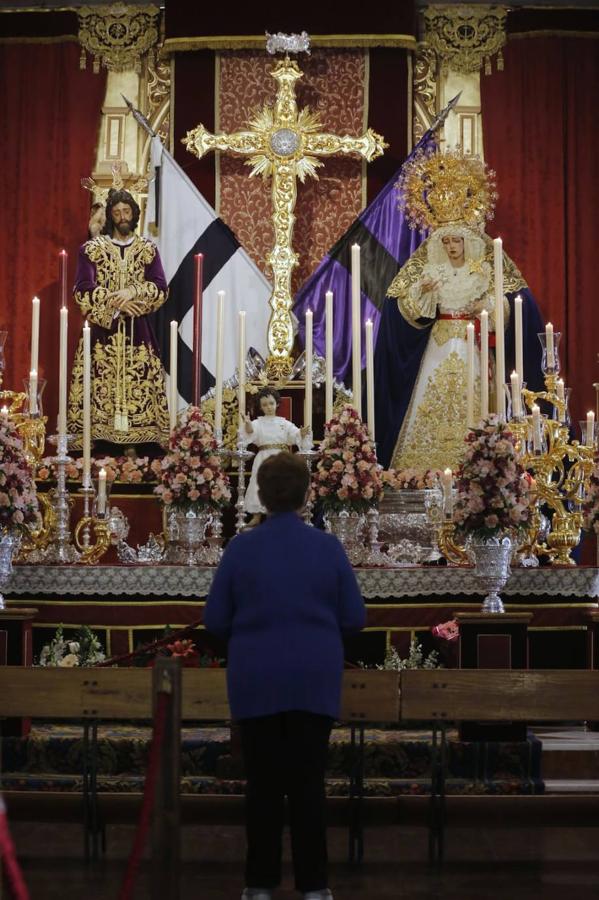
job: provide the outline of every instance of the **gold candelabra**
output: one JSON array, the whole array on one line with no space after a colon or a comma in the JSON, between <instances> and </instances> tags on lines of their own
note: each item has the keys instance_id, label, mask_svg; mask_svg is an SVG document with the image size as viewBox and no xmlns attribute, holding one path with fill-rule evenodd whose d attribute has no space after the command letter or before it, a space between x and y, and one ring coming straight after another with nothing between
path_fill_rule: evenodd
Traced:
<instances>
[{"instance_id":1,"label":"gold candelabra","mask_svg":"<svg viewBox=\"0 0 599 900\"><path fill-rule=\"evenodd\" d=\"M516 446L522 466L532 475L531 493L533 512L526 534L520 541L517 552L520 557L547 556L553 565L576 565L570 554L580 541L584 517L582 508L589 486L594 464L594 447L571 439L567 422L565 393L558 393L558 377L555 371L545 373L545 390L538 392L522 389L522 398L529 413L510 419L509 427L516 437ZM464 547L456 540L454 523L447 513L439 529L438 540L439 548L451 565L469 565L469 558ZM553 417L540 415L540 408L533 416L533 407L539 400L550 404L555 411ZM552 512L546 536L543 536L543 505Z\"/></svg>"},{"instance_id":2,"label":"gold candelabra","mask_svg":"<svg viewBox=\"0 0 599 900\"><path fill-rule=\"evenodd\" d=\"M553 565L575 565L570 554L580 541L583 518L582 508L593 468L594 446L588 446L576 440L570 440L569 428L566 422L566 400L557 391L557 372L546 372L545 377L546 391L535 392L524 389L521 395L530 412L526 417L510 421L510 426L517 437L522 464L534 477L535 512L529 529L527 545L532 554L548 556ZM544 504L552 511L550 529L545 540L539 540L539 528L541 521L541 508ZM555 417L538 416L538 427L533 416L533 405L540 400L549 404L555 409ZM539 430L535 439L534 430L537 426Z\"/></svg>"}]
</instances>

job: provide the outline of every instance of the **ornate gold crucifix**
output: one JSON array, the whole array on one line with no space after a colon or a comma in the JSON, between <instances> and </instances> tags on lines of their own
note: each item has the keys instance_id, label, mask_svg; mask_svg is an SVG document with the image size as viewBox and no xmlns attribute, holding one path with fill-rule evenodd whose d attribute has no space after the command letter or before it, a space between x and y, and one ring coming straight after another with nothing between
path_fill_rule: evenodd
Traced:
<instances>
[{"instance_id":1,"label":"ornate gold crucifix","mask_svg":"<svg viewBox=\"0 0 599 900\"><path fill-rule=\"evenodd\" d=\"M288 377L292 366L290 354L293 342L291 278L294 267L298 265L298 256L293 249L292 241L295 219L294 212L297 196L297 178L304 182L308 175L318 179L316 169L324 165L318 158L341 154L357 154L368 161L380 156L387 145L381 136L369 129L361 136L338 135L322 132L319 118L306 107L298 111L294 85L303 75L296 62L286 57L275 65L271 74L278 84L275 107L264 107L250 122L247 130L229 134L224 133L210 134L201 124L187 134L183 141L187 149L200 158L210 150L228 151L249 158L244 162L253 168L249 176L261 175L266 179L272 175L272 197L275 244L268 260L273 273L273 292L270 299L271 313L268 330L268 346L270 355L267 362L267 373L274 381Z\"/></svg>"}]
</instances>

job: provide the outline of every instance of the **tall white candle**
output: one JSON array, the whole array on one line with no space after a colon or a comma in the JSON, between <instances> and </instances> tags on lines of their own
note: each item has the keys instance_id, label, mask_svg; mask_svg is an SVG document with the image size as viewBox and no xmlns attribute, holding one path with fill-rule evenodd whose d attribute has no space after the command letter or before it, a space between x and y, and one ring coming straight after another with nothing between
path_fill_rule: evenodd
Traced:
<instances>
[{"instance_id":1,"label":"tall white candle","mask_svg":"<svg viewBox=\"0 0 599 900\"><path fill-rule=\"evenodd\" d=\"M240 423L245 415L246 407L246 390L245 386L246 382L245 359L246 354L245 345L246 341L245 334L245 327L246 311L239 311L238 316L238 373L239 377L238 398L238 403Z\"/></svg>"},{"instance_id":2,"label":"tall white candle","mask_svg":"<svg viewBox=\"0 0 599 900\"><path fill-rule=\"evenodd\" d=\"M519 377L520 385L524 383L523 356L523 323L522 319L523 311L523 300L521 296L517 295L514 302L515 330L515 369Z\"/></svg>"},{"instance_id":3,"label":"tall white candle","mask_svg":"<svg viewBox=\"0 0 599 900\"><path fill-rule=\"evenodd\" d=\"M586 447L594 447L594 437L595 415L594 411L588 411L586 419Z\"/></svg>"},{"instance_id":4,"label":"tall white candle","mask_svg":"<svg viewBox=\"0 0 599 900\"><path fill-rule=\"evenodd\" d=\"M505 419L505 398L504 393L505 371L504 322L503 291L503 254L501 237L493 240L494 250L494 273L495 295L495 323L496 345L496 403L497 415L501 418Z\"/></svg>"},{"instance_id":5,"label":"tall white candle","mask_svg":"<svg viewBox=\"0 0 599 900\"><path fill-rule=\"evenodd\" d=\"M327 291L325 297L325 406L325 421L329 422L333 415L333 307L333 292Z\"/></svg>"},{"instance_id":6,"label":"tall white candle","mask_svg":"<svg viewBox=\"0 0 599 900\"><path fill-rule=\"evenodd\" d=\"M171 432L177 427L178 399L178 324L176 320L170 321L170 362L169 385L169 429Z\"/></svg>"},{"instance_id":7,"label":"tall white candle","mask_svg":"<svg viewBox=\"0 0 599 900\"><path fill-rule=\"evenodd\" d=\"M512 417L520 417L522 414L521 385L519 376L517 371L513 371L510 376L511 384L512 412Z\"/></svg>"},{"instance_id":8,"label":"tall white candle","mask_svg":"<svg viewBox=\"0 0 599 900\"><path fill-rule=\"evenodd\" d=\"M216 380L215 391L215 430L220 437L222 433L223 382L224 344L224 308L225 292L221 290L217 292L217 332L215 376Z\"/></svg>"},{"instance_id":9,"label":"tall white candle","mask_svg":"<svg viewBox=\"0 0 599 900\"><path fill-rule=\"evenodd\" d=\"M536 453L541 451L542 438L540 407L536 404L533 403L532 408L532 420L533 442L533 449Z\"/></svg>"},{"instance_id":10,"label":"tall white candle","mask_svg":"<svg viewBox=\"0 0 599 900\"><path fill-rule=\"evenodd\" d=\"M474 426L474 341L475 333L474 324L471 322L466 325L467 339L467 407L466 422L468 430Z\"/></svg>"},{"instance_id":11,"label":"tall white candle","mask_svg":"<svg viewBox=\"0 0 599 900\"><path fill-rule=\"evenodd\" d=\"M352 382L353 406L361 417L361 318L360 285L360 246L354 243L351 248L351 274L352 296Z\"/></svg>"},{"instance_id":12,"label":"tall white candle","mask_svg":"<svg viewBox=\"0 0 599 900\"><path fill-rule=\"evenodd\" d=\"M106 511L106 470L102 467L99 473L98 483L97 506L97 515L105 515Z\"/></svg>"},{"instance_id":13,"label":"tall white candle","mask_svg":"<svg viewBox=\"0 0 599 900\"><path fill-rule=\"evenodd\" d=\"M488 358L489 346L488 333L489 335L488 316L488 312L484 309L480 315L481 328L480 339L481 343L480 354L480 371L481 399L480 416L482 420L488 417L489 407L489 383L488 378L489 362Z\"/></svg>"},{"instance_id":14,"label":"tall white candle","mask_svg":"<svg viewBox=\"0 0 599 900\"><path fill-rule=\"evenodd\" d=\"M36 415L38 411L37 404L37 389L38 385L37 370L31 369L29 377L29 414L32 416Z\"/></svg>"},{"instance_id":15,"label":"tall white candle","mask_svg":"<svg viewBox=\"0 0 599 900\"><path fill-rule=\"evenodd\" d=\"M83 328L83 401L82 405L83 415L83 466L82 479L83 487L91 488L91 330L88 322L86 321Z\"/></svg>"},{"instance_id":16,"label":"tall white candle","mask_svg":"<svg viewBox=\"0 0 599 900\"><path fill-rule=\"evenodd\" d=\"M373 324L371 320L367 320L365 327L366 370L367 417L368 429L371 440L375 442L375 404L374 381L374 354L373 331Z\"/></svg>"},{"instance_id":17,"label":"tall white candle","mask_svg":"<svg viewBox=\"0 0 599 900\"><path fill-rule=\"evenodd\" d=\"M32 300L32 319L31 342L31 358L30 369L37 373L39 369L39 334L40 312L40 300L36 295Z\"/></svg>"},{"instance_id":18,"label":"tall white candle","mask_svg":"<svg viewBox=\"0 0 599 900\"><path fill-rule=\"evenodd\" d=\"M453 474L451 468L446 468L441 475L444 499L444 510L447 515L451 515L453 512L453 495L452 491L453 487Z\"/></svg>"},{"instance_id":19,"label":"tall white candle","mask_svg":"<svg viewBox=\"0 0 599 900\"><path fill-rule=\"evenodd\" d=\"M66 436L67 412L67 362L68 340L68 310L66 306L62 306L60 310L59 362L59 393L58 430L59 442L62 437L63 443Z\"/></svg>"},{"instance_id":20,"label":"tall white candle","mask_svg":"<svg viewBox=\"0 0 599 900\"><path fill-rule=\"evenodd\" d=\"M305 394L304 417L304 426L308 428L312 428L312 412L313 402L312 385L313 363L313 314L312 310L307 310L305 317Z\"/></svg>"},{"instance_id":21,"label":"tall white candle","mask_svg":"<svg viewBox=\"0 0 599 900\"><path fill-rule=\"evenodd\" d=\"M545 331L546 339L547 365L547 369L554 369L555 365L554 338L554 332L552 323L548 322L546 325Z\"/></svg>"}]
</instances>

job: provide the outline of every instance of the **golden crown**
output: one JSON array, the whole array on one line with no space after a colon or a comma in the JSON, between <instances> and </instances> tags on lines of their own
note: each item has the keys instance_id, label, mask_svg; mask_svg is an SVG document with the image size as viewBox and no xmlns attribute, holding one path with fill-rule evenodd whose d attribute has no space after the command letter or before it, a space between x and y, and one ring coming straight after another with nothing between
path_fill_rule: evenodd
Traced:
<instances>
[{"instance_id":1,"label":"golden crown","mask_svg":"<svg viewBox=\"0 0 599 900\"><path fill-rule=\"evenodd\" d=\"M492 217L497 196L495 189L495 173L478 157L465 155L460 148L444 151L419 150L412 160L405 165L396 185L399 193L399 206L405 213L410 227L423 231L449 224L462 224L476 228Z\"/></svg>"}]
</instances>

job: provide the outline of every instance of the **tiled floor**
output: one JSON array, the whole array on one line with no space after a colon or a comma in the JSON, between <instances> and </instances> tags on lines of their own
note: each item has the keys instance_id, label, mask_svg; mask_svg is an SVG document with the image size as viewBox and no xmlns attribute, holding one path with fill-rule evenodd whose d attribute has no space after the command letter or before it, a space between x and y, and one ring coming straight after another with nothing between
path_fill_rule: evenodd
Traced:
<instances>
[{"instance_id":1,"label":"tiled floor","mask_svg":"<svg viewBox=\"0 0 599 900\"><path fill-rule=\"evenodd\" d=\"M599 897L599 829L486 829L478 825L470 829L454 829L448 834L446 863L441 873L431 873L426 864L426 830L399 826L369 829L366 836L366 860L361 867L353 868L346 863L347 835L343 829L330 830L331 884L336 900L391 898L450 900L593 900ZM111 826L108 830L108 852L105 862L87 868L81 860L81 831L74 825L35 825L15 823L13 833L33 900L116 900L126 858L134 832L130 826ZM181 900L237 900L243 885L244 832L240 827L190 827L182 829ZM284 882L276 897L285 900L299 896L294 893L287 847ZM151 899L151 884L146 865L141 871L136 898Z\"/></svg>"}]
</instances>

